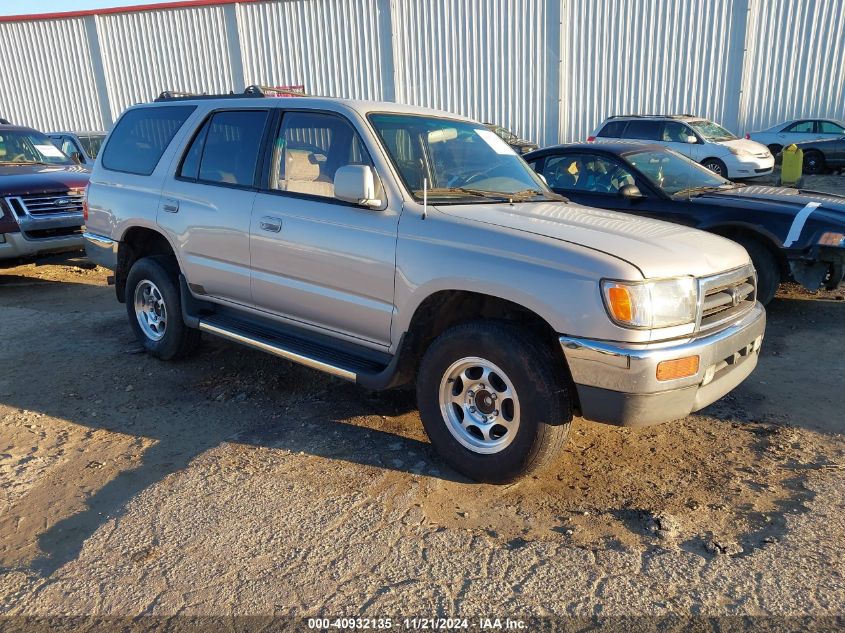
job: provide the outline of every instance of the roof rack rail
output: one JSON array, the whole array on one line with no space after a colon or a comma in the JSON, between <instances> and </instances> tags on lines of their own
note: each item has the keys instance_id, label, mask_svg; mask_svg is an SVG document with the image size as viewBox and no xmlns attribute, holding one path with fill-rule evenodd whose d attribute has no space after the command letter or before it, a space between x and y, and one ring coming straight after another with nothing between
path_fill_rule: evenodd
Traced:
<instances>
[{"instance_id":1,"label":"roof rack rail","mask_svg":"<svg viewBox=\"0 0 845 633\"><path fill-rule=\"evenodd\" d=\"M613 115L607 118L609 119L624 118L696 118L698 115L688 114L624 114L622 115Z\"/></svg>"},{"instance_id":2,"label":"roof rack rail","mask_svg":"<svg viewBox=\"0 0 845 633\"><path fill-rule=\"evenodd\" d=\"M180 100L215 99L226 98L236 98L251 97L255 98L297 96L295 97L310 96L304 90L304 86L276 87L257 85L250 85L241 93L236 93L232 91L228 93L220 94L197 93L184 91L170 90L162 91L158 97L153 101L158 102Z\"/></svg>"}]
</instances>

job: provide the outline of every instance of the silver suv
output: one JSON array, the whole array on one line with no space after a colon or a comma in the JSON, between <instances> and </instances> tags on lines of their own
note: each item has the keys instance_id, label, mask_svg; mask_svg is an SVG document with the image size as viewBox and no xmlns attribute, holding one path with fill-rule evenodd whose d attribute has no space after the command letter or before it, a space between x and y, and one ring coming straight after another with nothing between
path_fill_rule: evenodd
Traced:
<instances>
[{"instance_id":1,"label":"silver suv","mask_svg":"<svg viewBox=\"0 0 845 633\"><path fill-rule=\"evenodd\" d=\"M421 419L434 447L448 464L475 480L504 482L554 461L564 444L573 415L615 424L642 425L678 419L711 403L740 383L756 367L766 316L756 299L754 270L744 249L729 240L681 226L578 206L554 194L511 148L482 124L455 115L403 105L322 98L263 98L171 98L130 108L120 118L96 161L87 195L86 248L91 259L114 270L117 299L126 303L130 325L149 353L164 360L187 356L197 345L203 332L251 346L376 390L415 382Z\"/></svg>"}]
</instances>

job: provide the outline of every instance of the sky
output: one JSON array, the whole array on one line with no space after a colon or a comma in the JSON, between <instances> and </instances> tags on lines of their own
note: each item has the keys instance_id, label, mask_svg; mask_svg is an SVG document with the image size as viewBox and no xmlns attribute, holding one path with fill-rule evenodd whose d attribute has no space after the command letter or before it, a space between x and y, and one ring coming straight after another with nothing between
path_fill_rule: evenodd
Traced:
<instances>
[{"instance_id":1,"label":"sky","mask_svg":"<svg viewBox=\"0 0 845 633\"><path fill-rule=\"evenodd\" d=\"M128 6L151 4L158 4L170 0L0 0L0 15L13 15L62 12Z\"/></svg>"}]
</instances>

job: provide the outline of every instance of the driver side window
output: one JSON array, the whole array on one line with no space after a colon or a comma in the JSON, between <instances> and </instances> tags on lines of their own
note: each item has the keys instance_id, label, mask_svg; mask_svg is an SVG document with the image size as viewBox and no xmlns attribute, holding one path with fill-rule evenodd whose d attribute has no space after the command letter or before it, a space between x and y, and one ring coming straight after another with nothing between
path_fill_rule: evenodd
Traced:
<instances>
[{"instance_id":1,"label":"driver side window","mask_svg":"<svg viewBox=\"0 0 845 633\"><path fill-rule=\"evenodd\" d=\"M635 185L635 180L630 171L612 159L601 156L589 154L575 154L550 157L546 160L543 175L552 188L580 192L597 193L615 195L626 185Z\"/></svg>"}]
</instances>

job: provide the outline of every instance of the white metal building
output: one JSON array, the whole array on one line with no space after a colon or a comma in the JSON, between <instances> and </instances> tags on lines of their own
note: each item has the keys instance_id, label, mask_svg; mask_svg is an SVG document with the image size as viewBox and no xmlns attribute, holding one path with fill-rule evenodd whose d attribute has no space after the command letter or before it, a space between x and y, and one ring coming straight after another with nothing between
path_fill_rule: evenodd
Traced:
<instances>
[{"instance_id":1,"label":"white metal building","mask_svg":"<svg viewBox=\"0 0 845 633\"><path fill-rule=\"evenodd\" d=\"M0 117L42 129L107 129L127 105L155 98L163 88L205 92L241 91L246 84L302 85L313 94L396 101L444 109L504 125L542 145L584 138L606 115L628 113L696 113L712 118L739 134L797 116L845 117L845 0L240 0L206 0L155 5L150 7L0 18L0 41L5 42L0 65Z\"/></svg>"}]
</instances>

